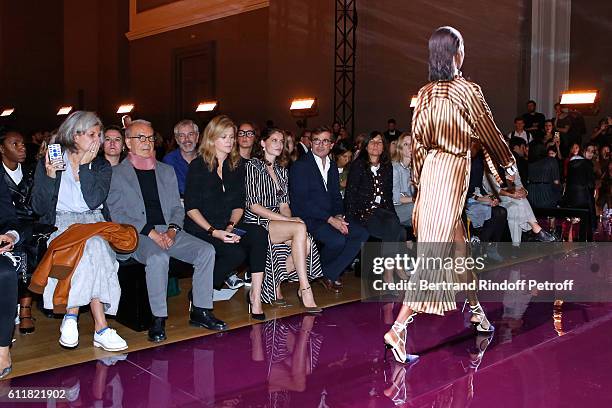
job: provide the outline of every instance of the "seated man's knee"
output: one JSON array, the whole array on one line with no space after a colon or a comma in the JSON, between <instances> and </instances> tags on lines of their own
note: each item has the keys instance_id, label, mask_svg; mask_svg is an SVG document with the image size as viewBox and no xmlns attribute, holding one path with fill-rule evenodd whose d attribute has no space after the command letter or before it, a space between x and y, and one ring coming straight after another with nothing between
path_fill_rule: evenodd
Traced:
<instances>
[{"instance_id":1,"label":"seated man's knee","mask_svg":"<svg viewBox=\"0 0 612 408\"><path fill-rule=\"evenodd\" d=\"M170 257L167 252L164 251L160 249L160 250L147 257L146 262L147 265L154 266L168 266Z\"/></svg>"}]
</instances>

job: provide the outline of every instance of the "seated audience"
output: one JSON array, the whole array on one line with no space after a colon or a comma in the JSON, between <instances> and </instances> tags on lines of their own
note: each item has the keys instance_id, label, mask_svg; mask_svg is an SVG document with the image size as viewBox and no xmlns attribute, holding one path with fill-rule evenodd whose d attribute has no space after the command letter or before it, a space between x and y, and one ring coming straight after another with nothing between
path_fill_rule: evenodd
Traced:
<instances>
[{"instance_id":1,"label":"seated audience","mask_svg":"<svg viewBox=\"0 0 612 408\"><path fill-rule=\"evenodd\" d=\"M104 221L103 211L110 187L112 171L110 164L104 159L97 156L100 145L101 121L93 112L75 111L66 118L58 130L55 142L60 144L63 152L63 163L55 161L51 162L47 154L37 165L32 195L32 204L34 211L40 215L40 222L47 224L54 225L59 229L51 235L50 242L61 234L73 224L90 224ZM61 323L59 344L67 348L76 348L79 344L78 319L79 307L89 304L95 325L94 346L109 351L119 351L127 348L127 344L114 329L108 327L105 314L116 315L121 291L117 275L118 265L114 252L107 241L97 235L88 239L79 262L72 276L67 302L67 311ZM50 276L42 294L46 309L53 309L53 295L59 280Z\"/></svg>"},{"instance_id":2,"label":"seated audience","mask_svg":"<svg viewBox=\"0 0 612 408\"><path fill-rule=\"evenodd\" d=\"M602 176L601 183L598 198L598 207L602 209L602 214L604 208L606 208L608 212L612 211L612 162L609 162L606 173ZM605 216L607 214L603 214Z\"/></svg>"},{"instance_id":3,"label":"seated audience","mask_svg":"<svg viewBox=\"0 0 612 408\"><path fill-rule=\"evenodd\" d=\"M393 141L398 139L402 132L400 130L396 128L396 123L395 119L391 118L387 120L387 129L384 133L384 137L387 143L388 144L389 144Z\"/></svg>"},{"instance_id":4,"label":"seated audience","mask_svg":"<svg viewBox=\"0 0 612 408\"><path fill-rule=\"evenodd\" d=\"M536 102L532 100L529 100L526 105L527 107L527 112L524 114L522 116L525 126L525 130L535 137L544 134L544 127L545 117L542 113L536 112Z\"/></svg>"},{"instance_id":5,"label":"seated audience","mask_svg":"<svg viewBox=\"0 0 612 408\"><path fill-rule=\"evenodd\" d=\"M333 146L332 134L330 128L321 127L312 131L311 138L311 151L294 163L289 174L289 178L291 206L292 213L304 221L310 234L318 241L322 243L320 251L321 262L324 278L322 282L327 289L336 292L340 292L342 288L340 277L353 261L360 250L361 244L368 239L368 233L357 221L344 217L344 210L339 188L339 174L335 163L330 157L330 152Z\"/></svg>"},{"instance_id":6,"label":"seated audience","mask_svg":"<svg viewBox=\"0 0 612 408\"><path fill-rule=\"evenodd\" d=\"M33 229L34 225L38 218L34 212L31 201L34 176L34 169L30 164L26 164L26 149L23 137L19 132L3 130L0 133L0 155L3 163L0 169L0 179L4 180L9 190L12 202L15 208L17 220L23 228ZM32 296L31 292L27 289L36 260L29 260L27 274L19 279L19 330L23 335L35 332L34 321L31 314ZM35 245L27 245L34 249L28 252L28 256L35 256ZM33 244L29 238L27 244Z\"/></svg>"},{"instance_id":7,"label":"seated audience","mask_svg":"<svg viewBox=\"0 0 612 408\"><path fill-rule=\"evenodd\" d=\"M251 158L254 143L257 137L258 130L253 122L245 121L238 126L237 137L237 142L239 150L240 155L243 159L248 160Z\"/></svg>"},{"instance_id":8,"label":"seated audience","mask_svg":"<svg viewBox=\"0 0 612 408\"><path fill-rule=\"evenodd\" d=\"M252 278L251 295L250 303L253 307L252 317L262 320L264 319L260 297L268 243L268 232L260 226L241 222L244 211L245 199L245 182L244 163L239 153L235 138L236 128L233 122L226 116L217 116L211 120L204 130L198 156L190 163L185 192L185 209L187 216L185 223L185 231L211 244L215 249L215 259L213 285L217 289L221 288L224 282L232 277L235 270L247 259ZM242 236L233 232L235 228L247 232ZM236 282L226 282L231 288L236 287Z\"/></svg>"},{"instance_id":9,"label":"seated audience","mask_svg":"<svg viewBox=\"0 0 612 408\"><path fill-rule=\"evenodd\" d=\"M353 154L350 144L345 141L341 141L334 144L332 151L332 156L335 161L336 165L338 169L339 176L339 180L340 192L343 199L344 195L349 171L350 163L352 162Z\"/></svg>"},{"instance_id":10,"label":"seated audience","mask_svg":"<svg viewBox=\"0 0 612 408\"><path fill-rule=\"evenodd\" d=\"M514 137L522 138L528 145L533 139L532 134L525 130L525 120L521 117L516 117L514 121L514 130L508 134L507 139L510 140Z\"/></svg>"},{"instance_id":11,"label":"seated audience","mask_svg":"<svg viewBox=\"0 0 612 408\"><path fill-rule=\"evenodd\" d=\"M174 126L174 135L178 148L169 153L163 158L163 162L173 167L177 178L180 195L183 196L185 188L185 183L189 164L197 155L197 148L199 136L199 132L197 124L191 120L182 120Z\"/></svg>"},{"instance_id":12,"label":"seated audience","mask_svg":"<svg viewBox=\"0 0 612 408\"><path fill-rule=\"evenodd\" d=\"M507 177L503 180L501 185L490 179L490 173L486 173L483 183L485 190L488 194L494 194L499 197L500 205L507 210L507 216L508 224L513 245L518 246L522 239L522 232L531 231L532 235L531 237L534 241L547 242L555 241L555 237L546 231L539 225L527 198L527 193L521 181L520 173L516 173L513 177Z\"/></svg>"},{"instance_id":13,"label":"seated audience","mask_svg":"<svg viewBox=\"0 0 612 408\"><path fill-rule=\"evenodd\" d=\"M185 213L180 201L176 175L172 167L156 160L154 146L155 137L152 125L145 120L133 120L125 130L126 145L129 151L126 160L113 168L113 175L108 200L110 215L113 222L132 225L140 232L137 250L130 255L133 259L145 265L147 288L153 319L148 335L149 341L158 342L166 339L165 322L168 315L166 302L170 256L194 265L192 297L190 307L189 321L191 325L207 328L213 330L224 330L227 324L215 317L212 311L213 305L213 288L214 250L213 246L187 233L182 230ZM180 132L186 132L186 127L179 126Z\"/></svg>"},{"instance_id":14,"label":"seated audience","mask_svg":"<svg viewBox=\"0 0 612 408\"><path fill-rule=\"evenodd\" d=\"M300 157L305 154L309 152L311 145L310 147L311 130L305 128L302 132L299 143L295 146L298 150L298 157Z\"/></svg>"},{"instance_id":15,"label":"seated audience","mask_svg":"<svg viewBox=\"0 0 612 408\"><path fill-rule=\"evenodd\" d=\"M125 147L123 130L117 126L109 126L104 130L103 151L104 158L113 166L115 166L121 162L125 157Z\"/></svg>"},{"instance_id":16,"label":"seated audience","mask_svg":"<svg viewBox=\"0 0 612 408\"><path fill-rule=\"evenodd\" d=\"M407 226L412 226L412 214L414 207L414 203L415 189L412 183L411 158L412 160L412 136L408 133L403 133L397 141L398 147L397 152L392 156L393 176L393 200L396 212L402 225Z\"/></svg>"},{"instance_id":17,"label":"seated audience","mask_svg":"<svg viewBox=\"0 0 612 408\"><path fill-rule=\"evenodd\" d=\"M285 146L284 146L286 153L283 157L282 155L283 162L278 163L283 167L289 168L299 157L298 151L295 145L294 137L292 133L286 130L285 135Z\"/></svg>"},{"instance_id":18,"label":"seated audience","mask_svg":"<svg viewBox=\"0 0 612 408\"><path fill-rule=\"evenodd\" d=\"M512 152L516 162L521 178L521 179L526 180L528 179L528 145L523 138L516 137L512 137L509 142L509 146Z\"/></svg>"},{"instance_id":19,"label":"seated audience","mask_svg":"<svg viewBox=\"0 0 612 408\"><path fill-rule=\"evenodd\" d=\"M246 165L246 200L244 222L261 225L268 230L270 244L268 251L261 300L266 303L272 303L281 295L278 290L281 282L288 280L299 281L298 297L309 312L318 313L323 309L317 307L309 281L322 276L319 254L311 236L307 232L306 224L299 218L293 216L289 205L288 170L279 165L279 157L284 154L284 135L281 130L274 128L267 128L262 133L259 143L255 145L254 157Z\"/></svg>"},{"instance_id":20,"label":"seated audience","mask_svg":"<svg viewBox=\"0 0 612 408\"><path fill-rule=\"evenodd\" d=\"M595 143L600 147L612 144L612 116L609 116L600 120L598 125L593 131L590 140Z\"/></svg>"},{"instance_id":21,"label":"seated audience","mask_svg":"<svg viewBox=\"0 0 612 408\"><path fill-rule=\"evenodd\" d=\"M393 199L393 169L388 154L388 148L381 132L374 131L364 141L362 152L353 162L350 168L345 196L345 213L348 218L357 220L361 225L365 226L370 234L384 242L402 242L406 240L406 232L400 222L395 210Z\"/></svg>"},{"instance_id":22,"label":"seated audience","mask_svg":"<svg viewBox=\"0 0 612 408\"><path fill-rule=\"evenodd\" d=\"M560 140L561 152L563 157L567 157L570 150L571 145L576 142L573 136L573 122L571 117L567 110L567 108L563 108L559 102L554 105L555 111L555 116L552 120L555 128L560 134Z\"/></svg>"},{"instance_id":23,"label":"seated audience","mask_svg":"<svg viewBox=\"0 0 612 408\"><path fill-rule=\"evenodd\" d=\"M560 181L559 164L556 158L557 148L549 145L546 155L534 158L535 161L529 164L529 176L527 185L528 199L532 206L538 208L554 208L558 205L561 195L561 191L562 187Z\"/></svg>"},{"instance_id":24,"label":"seated audience","mask_svg":"<svg viewBox=\"0 0 612 408\"><path fill-rule=\"evenodd\" d=\"M597 222L595 208L595 200L594 196L595 182L595 176L593 166L592 159L597 147L594 143L588 143L583 149L582 154L578 154L574 156L569 160L565 191L563 198L563 206L573 208L581 208L589 210L590 222L592 230L596 228ZM587 237L590 238L592 231L587 231Z\"/></svg>"},{"instance_id":25,"label":"seated audience","mask_svg":"<svg viewBox=\"0 0 612 408\"><path fill-rule=\"evenodd\" d=\"M477 141L473 141L471 147L471 155L472 161L470 169L470 175L469 184L466 196L466 215L473 228L478 231L476 234L481 242L493 243L501 241L507 224L507 212L505 208L499 205L499 200L495 195L487 194L483 185L483 180L485 173L485 166L484 155L481 150L481 144ZM495 245L493 244L487 246L486 250L488 255L494 260L501 260Z\"/></svg>"},{"instance_id":26,"label":"seated audience","mask_svg":"<svg viewBox=\"0 0 612 408\"><path fill-rule=\"evenodd\" d=\"M563 162L563 169L564 179L568 178L567 177L569 164L571 160L575 157L580 156L580 145L577 143L573 143L570 148L568 154Z\"/></svg>"},{"instance_id":27,"label":"seated audience","mask_svg":"<svg viewBox=\"0 0 612 408\"><path fill-rule=\"evenodd\" d=\"M3 313L0 313L0 379L4 378L10 374L12 370L12 362L10 352L10 346L12 345L13 333L15 322L15 305L17 304L18 282L16 270L17 266L16 261L11 255L11 250L21 239L20 235L16 230L16 225L17 213L13 204L11 195L3 179L0 178L0 206L2 210L0 213L0 309Z\"/></svg>"},{"instance_id":28,"label":"seated audience","mask_svg":"<svg viewBox=\"0 0 612 408\"><path fill-rule=\"evenodd\" d=\"M610 145L604 145L599 148L599 154L594 164L594 169L595 175L597 180L600 180L605 173L610 162Z\"/></svg>"}]
</instances>

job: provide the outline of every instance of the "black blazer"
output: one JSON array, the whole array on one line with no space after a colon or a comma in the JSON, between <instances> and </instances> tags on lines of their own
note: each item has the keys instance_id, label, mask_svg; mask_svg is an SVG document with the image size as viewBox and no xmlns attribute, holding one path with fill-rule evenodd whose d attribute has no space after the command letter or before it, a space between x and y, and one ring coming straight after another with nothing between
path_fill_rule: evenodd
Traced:
<instances>
[{"instance_id":1,"label":"black blazer","mask_svg":"<svg viewBox=\"0 0 612 408\"><path fill-rule=\"evenodd\" d=\"M28 220L32 221L38 218L34 214L31 202L32 200L32 191L34 179L34 167L26 163L22 163L21 166L23 177L20 183L16 184L7 172L5 171L4 166L0 165L0 178L4 179L12 198L18 218L21 220Z\"/></svg>"},{"instance_id":2,"label":"black blazer","mask_svg":"<svg viewBox=\"0 0 612 408\"><path fill-rule=\"evenodd\" d=\"M292 214L303 219L309 231L314 231L322 224L327 223L328 217L344 214L341 195L339 189L339 173L335 162L328 157L330 164L327 177L327 190L312 151L308 153L292 164L289 174L289 181L290 199Z\"/></svg>"},{"instance_id":3,"label":"black blazer","mask_svg":"<svg viewBox=\"0 0 612 408\"><path fill-rule=\"evenodd\" d=\"M17 216L10 192L4 180L0 178L0 208L2 209L0 212L0 234L3 234L10 230L16 230L20 235L20 242L23 241L23 234L18 227Z\"/></svg>"},{"instance_id":4,"label":"black blazer","mask_svg":"<svg viewBox=\"0 0 612 408\"><path fill-rule=\"evenodd\" d=\"M352 162L349 172L344 202L346 216L361 221L365 223L369 216L370 205L375 196L374 191L374 177L368 162L362 158L358 158ZM383 190L382 201L378 208L387 209L395 213L393 201L393 171L391 163L381 164L379 171L383 179Z\"/></svg>"},{"instance_id":5,"label":"black blazer","mask_svg":"<svg viewBox=\"0 0 612 408\"><path fill-rule=\"evenodd\" d=\"M107 207L105 203L109 192L112 174L112 169L110 163L104 158L97 157L88 165L81 165L79 168L79 175L83 197L89 208L94 209L103 204L103 213L106 219L110 219ZM55 225L57 204L62 172L57 172L55 179L48 177L46 173L44 158L39 162L35 172L34 181L34 185L32 193L32 205L35 212L40 215L40 222L45 224Z\"/></svg>"}]
</instances>

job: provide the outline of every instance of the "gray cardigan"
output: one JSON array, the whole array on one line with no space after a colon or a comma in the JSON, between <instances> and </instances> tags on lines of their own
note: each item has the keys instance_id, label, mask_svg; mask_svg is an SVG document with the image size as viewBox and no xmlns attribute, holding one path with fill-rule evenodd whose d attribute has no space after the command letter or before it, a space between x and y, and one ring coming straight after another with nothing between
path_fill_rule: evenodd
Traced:
<instances>
[{"instance_id":1,"label":"gray cardigan","mask_svg":"<svg viewBox=\"0 0 612 408\"><path fill-rule=\"evenodd\" d=\"M84 200L90 209L95 209L103 204L103 213L107 219L106 199L111 185L112 169L108 161L103 158L97 157L89 164L79 165L79 176L81 188ZM61 181L62 171L57 171L55 179L50 177L46 174L44 158L38 164L35 172L33 189L32 194L32 205L35 212L41 217L39 222L46 224L55 225L56 217L56 209Z\"/></svg>"}]
</instances>

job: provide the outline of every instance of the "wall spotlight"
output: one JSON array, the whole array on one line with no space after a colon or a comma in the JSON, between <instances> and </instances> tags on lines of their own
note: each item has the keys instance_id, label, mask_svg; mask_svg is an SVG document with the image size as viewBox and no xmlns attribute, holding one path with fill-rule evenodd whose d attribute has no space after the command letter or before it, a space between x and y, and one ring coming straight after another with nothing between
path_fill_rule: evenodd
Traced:
<instances>
[{"instance_id":1,"label":"wall spotlight","mask_svg":"<svg viewBox=\"0 0 612 408\"><path fill-rule=\"evenodd\" d=\"M302 98L298 99L293 99L290 106L290 110L293 111L299 111L312 110L314 106L315 108L316 102L316 98Z\"/></svg>"},{"instance_id":2,"label":"wall spotlight","mask_svg":"<svg viewBox=\"0 0 612 408\"><path fill-rule=\"evenodd\" d=\"M218 106L218 102L216 101L206 101L204 102L200 102L196 108L196 112L211 112L215 110Z\"/></svg>"},{"instance_id":3,"label":"wall spotlight","mask_svg":"<svg viewBox=\"0 0 612 408\"><path fill-rule=\"evenodd\" d=\"M8 108L6 109L5 109L0 113L0 117L4 117L9 116L16 110L13 108Z\"/></svg>"},{"instance_id":4,"label":"wall spotlight","mask_svg":"<svg viewBox=\"0 0 612 408\"><path fill-rule=\"evenodd\" d=\"M582 91L568 91L562 92L560 102L561 105L577 110L586 115L596 115L599 111L600 94L598 90L584 90Z\"/></svg>"},{"instance_id":5,"label":"wall spotlight","mask_svg":"<svg viewBox=\"0 0 612 408\"><path fill-rule=\"evenodd\" d=\"M294 98L291 103L290 108L291 115L301 119L296 122L297 126L304 129L307 128L307 119L318 115L318 106L316 98Z\"/></svg>"},{"instance_id":6,"label":"wall spotlight","mask_svg":"<svg viewBox=\"0 0 612 408\"><path fill-rule=\"evenodd\" d=\"M415 95L411 97L410 108L415 108L417 103L417 98L419 98Z\"/></svg>"},{"instance_id":7,"label":"wall spotlight","mask_svg":"<svg viewBox=\"0 0 612 408\"><path fill-rule=\"evenodd\" d=\"M59 116L67 115L72 111L73 107L71 106L61 106L56 115Z\"/></svg>"},{"instance_id":8,"label":"wall spotlight","mask_svg":"<svg viewBox=\"0 0 612 408\"><path fill-rule=\"evenodd\" d=\"M135 106L134 104L123 104L118 107L117 114L124 114L131 113L133 110Z\"/></svg>"}]
</instances>

